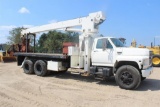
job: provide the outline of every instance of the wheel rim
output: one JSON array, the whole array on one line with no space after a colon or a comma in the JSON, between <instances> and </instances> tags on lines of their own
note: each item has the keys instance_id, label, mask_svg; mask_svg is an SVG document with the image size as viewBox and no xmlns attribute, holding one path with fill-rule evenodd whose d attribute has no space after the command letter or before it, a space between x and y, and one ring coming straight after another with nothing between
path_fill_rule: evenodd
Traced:
<instances>
[{"instance_id":1,"label":"wheel rim","mask_svg":"<svg viewBox=\"0 0 160 107\"><path fill-rule=\"evenodd\" d=\"M123 83L123 84L127 85L131 85L133 82L133 77L131 73L127 72L124 72L122 73L120 78Z\"/></svg>"},{"instance_id":2,"label":"wheel rim","mask_svg":"<svg viewBox=\"0 0 160 107\"><path fill-rule=\"evenodd\" d=\"M158 57L154 57L152 60L153 64L157 65L158 64L160 63L160 59Z\"/></svg>"}]
</instances>

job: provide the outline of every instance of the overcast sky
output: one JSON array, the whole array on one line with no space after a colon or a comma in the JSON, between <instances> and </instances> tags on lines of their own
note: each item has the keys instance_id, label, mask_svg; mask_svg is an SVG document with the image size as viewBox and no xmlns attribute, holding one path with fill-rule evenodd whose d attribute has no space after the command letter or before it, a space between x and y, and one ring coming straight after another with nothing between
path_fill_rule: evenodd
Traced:
<instances>
[{"instance_id":1,"label":"overcast sky","mask_svg":"<svg viewBox=\"0 0 160 107\"><path fill-rule=\"evenodd\" d=\"M119 37L123 37L127 39L127 45L129 45L134 38L137 42L137 44L149 45L154 39L154 37L160 36L160 0L0 0L0 43L4 43L7 42L7 36L9 36L9 32L12 28L24 26L26 27L30 27L34 26L41 25L53 22L60 21L86 16L90 13L98 11L102 11L106 14L107 18L105 22L100 26L100 34L107 36ZM156 44L160 46L160 38L156 38Z\"/></svg>"}]
</instances>

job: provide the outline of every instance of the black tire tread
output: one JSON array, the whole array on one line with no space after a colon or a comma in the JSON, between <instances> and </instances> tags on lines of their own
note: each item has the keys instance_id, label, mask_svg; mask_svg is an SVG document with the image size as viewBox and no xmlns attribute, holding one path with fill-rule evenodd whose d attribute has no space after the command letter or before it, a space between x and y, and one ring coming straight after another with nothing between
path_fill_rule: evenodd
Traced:
<instances>
[{"instance_id":1,"label":"black tire tread","mask_svg":"<svg viewBox=\"0 0 160 107\"><path fill-rule=\"evenodd\" d=\"M140 85L141 81L141 77L140 72L137 70L138 69L130 65L123 65L125 66L121 66L117 71L115 76L116 82L119 86L120 88L132 90L133 89L139 88L137 87ZM130 70L127 72L131 72L134 76L135 74L135 79L133 80L135 80L133 84L134 85L129 86L125 86L124 84L119 81L119 76L121 73L122 72L125 70Z\"/></svg>"},{"instance_id":2,"label":"black tire tread","mask_svg":"<svg viewBox=\"0 0 160 107\"><path fill-rule=\"evenodd\" d=\"M47 67L46 63L42 60L37 60L34 65L34 71L37 76L46 76L48 72L47 71ZM38 71L36 67L38 64L42 67L42 68L41 72Z\"/></svg>"},{"instance_id":3,"label":"black tire tread","mask_svg":"<svg viewBox=\"0 0 160 107\"><path fill-rule=\"evenodd\" d=\"M25 60L23 64L23 67L24 73L29 74L33 74L34 72L33 66L33 62L30 60ZM29 67L29 69L28 71L25 67L26 63Z\"/></svg>"}]
</instances>

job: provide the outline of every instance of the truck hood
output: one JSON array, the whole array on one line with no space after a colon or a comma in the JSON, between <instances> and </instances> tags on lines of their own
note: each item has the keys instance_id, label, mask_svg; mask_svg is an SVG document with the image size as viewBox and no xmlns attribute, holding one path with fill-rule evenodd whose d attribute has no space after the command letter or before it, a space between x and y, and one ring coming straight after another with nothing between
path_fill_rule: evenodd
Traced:
<instances>
[{"instance_id":1,"label":"truck hood","mask_svg":"<svg viewBox=\"0 0 160 107\"><path fill-rule=\"evenodd\" d=\"M122 48L117 48L117 53L120 54L127 56L149 56L149 49L143 48L134 48L124 47Z\"/></svg>"}]
</instances>

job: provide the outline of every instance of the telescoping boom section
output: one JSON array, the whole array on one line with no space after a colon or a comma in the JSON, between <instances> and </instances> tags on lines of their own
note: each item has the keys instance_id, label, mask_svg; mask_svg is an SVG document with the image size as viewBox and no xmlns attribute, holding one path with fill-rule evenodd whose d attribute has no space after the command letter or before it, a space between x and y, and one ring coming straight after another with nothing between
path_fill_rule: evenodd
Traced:
<instances>
[{"instance_id":1,"label":"telescoping boom section","mask_svg":"<svg viewBox=\"0 0 160 107\"><path fill-rule=\"evenodd\" d=\"M30 33L37 33L49 31L54 30L70 30L86 33L97 33L98 31L98 27L103 21L104 23L105 18L104 14L101 12L98 12L94 13L90 13L89 16L80 18L72 19L73 20L62 21L54 23L44 25L40 26L33 27L22 31L22 35L26 35ZM82 27L78 29L74 29L74 27Z\"/></svg>"}]
</instances>

